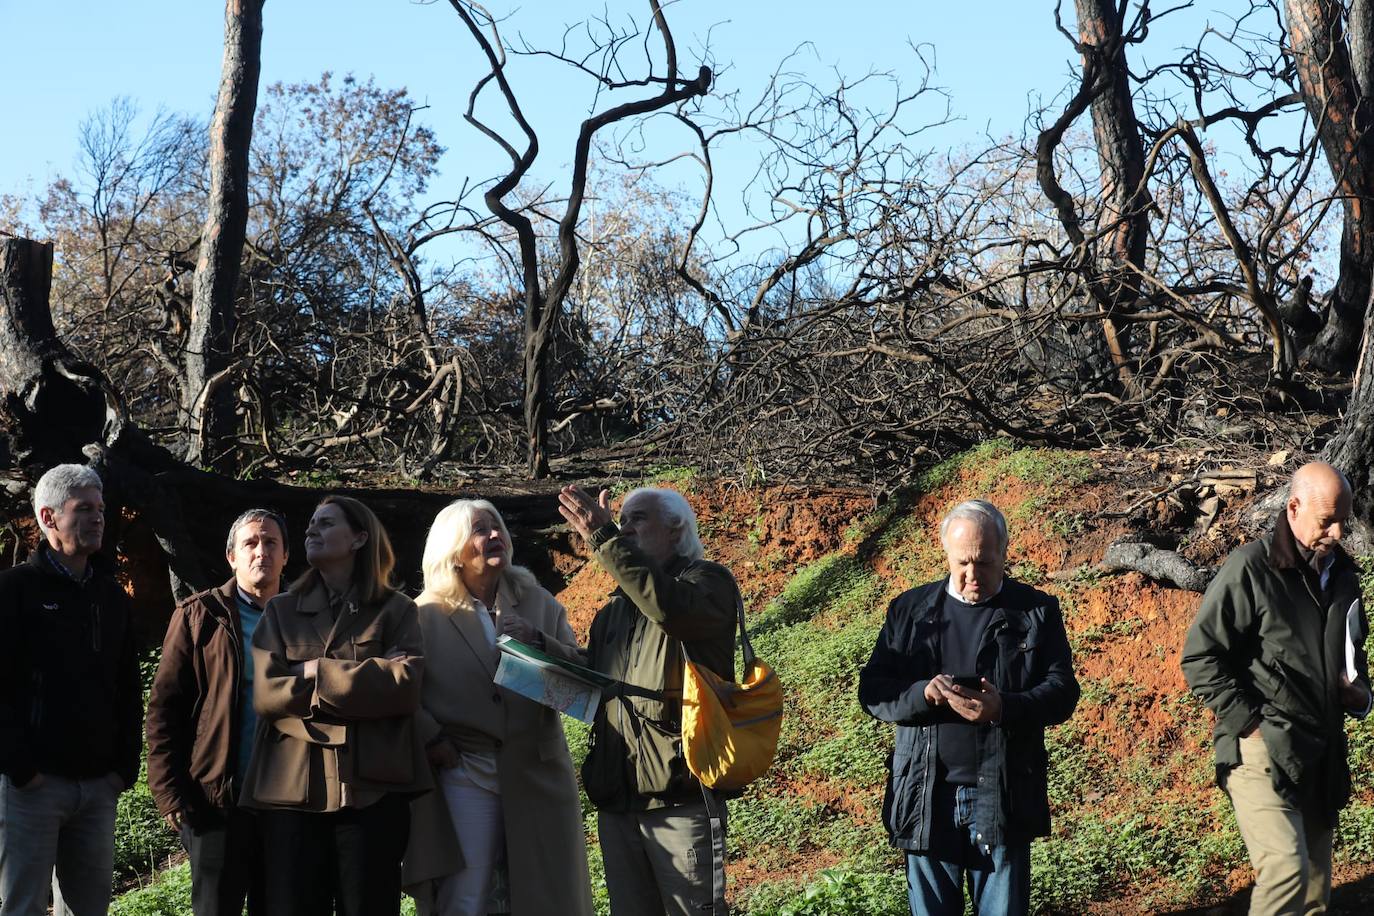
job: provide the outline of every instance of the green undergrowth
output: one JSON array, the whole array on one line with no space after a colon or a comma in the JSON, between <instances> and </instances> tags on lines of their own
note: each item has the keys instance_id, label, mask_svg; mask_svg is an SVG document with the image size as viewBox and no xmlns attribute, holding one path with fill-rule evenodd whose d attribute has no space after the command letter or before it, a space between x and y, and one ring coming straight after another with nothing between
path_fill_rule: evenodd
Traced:
<instances>
[{"instance_id":1,"label":"green undergrowth","mask_svg":"<svg viewBox=\"0 0 1374 916\"><path fill-rule=\"evenodd\" d=\"M183 862L178 865L160 872L151 884L122 895L113 901L109 916L180 916L191 912L191 880L189 862Z\"/></svg>"},{"instance_id":2,"label":"green undergrowth","mask_svg":"<svg viewBox=\"0 0 1374 916\"><path fill-rule=\"evenodd\" d=\"M120 795L117 805L115 835L115 882L117 886L147 880L181 847L178 838L163 822L147 784L146 764L147 750L145 741L139 778L135 785ZM140 673L143 684L145 710L149 691L157 666L157 654L156 650L145 653L140 660Z\"/></svg>"}]
</instances>

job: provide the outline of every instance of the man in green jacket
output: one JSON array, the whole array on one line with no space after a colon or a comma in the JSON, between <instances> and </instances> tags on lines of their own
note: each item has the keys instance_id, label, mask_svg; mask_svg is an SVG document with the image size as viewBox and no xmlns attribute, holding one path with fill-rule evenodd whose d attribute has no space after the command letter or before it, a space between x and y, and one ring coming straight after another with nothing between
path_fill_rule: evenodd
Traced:
<instances>
[{"instance_id":1,"label":"man in green jacket","mask_svg":"<svg viewBox=\"0 0 1374 916\"><path fill-rule=\"evenodd\" d=\"M1266 538L1235 550L1209 587L1183 646L1182 669L1190 688L1216 715L1214 738L1218 782L1232 800L1239 826L1257 875L1250 914L1324 913L1330 895L1332 831L1351 792L1343 716L1365 717L1371 705L1365 648L1367 624L1360 597L1358 568L1339 544L1352 509L1351 489L1343 474L1327 463L1311 462L1294 473L1285 509Z\"/></svg>"},{"instance_id":2,"label":"man in green jacket","mask_svg":"<svg viewBox=\"0 0 1374 916\"><path fill-rule=\"evenodd\" d=\"M586 793L598 810L598 831L613 916L679 916L708 913L724 916L724 804L688 771L681 750L681 697L684 656L732 681L739 590L729 570L704 559L694 514L682 495L667 489L635 489L623 501L619 526L613 520L606 490L596 499L576 487L565 487L560 496L560 511L618 585L591 625L587 652L589 667L654 696L620 695L605 698L592 726L592 742L582 773Z\"/></svg>"}]
</instances>

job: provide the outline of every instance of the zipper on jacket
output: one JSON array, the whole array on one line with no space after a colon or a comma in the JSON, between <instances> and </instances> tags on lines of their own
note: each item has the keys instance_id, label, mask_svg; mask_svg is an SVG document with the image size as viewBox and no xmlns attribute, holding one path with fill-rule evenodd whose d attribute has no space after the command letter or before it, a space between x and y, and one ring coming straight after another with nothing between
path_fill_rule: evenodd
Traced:
<instances>
[{"instance_id":1,"label":"zipper on jacket","mask_svg":"<svg viewBox=\"0 0 1374 916\"><path fill-rule=\"evenodd\" d=\"M96 601L92 606L93 627L92 634L92 648L94 652L99 653L102 649L101 614L100 604Z\"/></svg>"},{"instance_id":2,"label":"zipper on jacket","mask_svg":"<svg viewBox=\"0 0 1374 916\"><path fill-rule=\"evenodd\" d=\"M231 719L230 724L230 756L226 768L226 778L230 803L236 803L238 792L238 770L241 744L245 737L242 733L241 722L241 701L243 670L243 642L241 630L241 615L238 607L239 597L236 583L229 609L231 615L227 628L233 650L230 669L233 675L230 696Z\"/></svg>"}]
</instances>

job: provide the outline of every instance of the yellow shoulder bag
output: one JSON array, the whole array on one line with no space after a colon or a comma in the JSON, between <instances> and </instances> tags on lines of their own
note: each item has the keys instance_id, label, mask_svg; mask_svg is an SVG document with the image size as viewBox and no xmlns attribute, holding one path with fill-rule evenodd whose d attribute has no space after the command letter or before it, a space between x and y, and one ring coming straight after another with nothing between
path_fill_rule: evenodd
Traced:
<instances>
[{"instance_id":1,"label":"yellow shoulder bag","mask_svg":"<svg viewBox=\"0 0 1374 916\"><path fill-rule=\"evenodd\" d=\"M709 669L692 661L683 646L684 666L681 725L682 747L687 766L705 787L725 791L742 789L767 771L774 759L782 720L782 687L773 669L755 655L747 632L742 599L737 598L738 626L741 639L745 678L739 683L727 681Z\"/></svg>"}]
</instances>

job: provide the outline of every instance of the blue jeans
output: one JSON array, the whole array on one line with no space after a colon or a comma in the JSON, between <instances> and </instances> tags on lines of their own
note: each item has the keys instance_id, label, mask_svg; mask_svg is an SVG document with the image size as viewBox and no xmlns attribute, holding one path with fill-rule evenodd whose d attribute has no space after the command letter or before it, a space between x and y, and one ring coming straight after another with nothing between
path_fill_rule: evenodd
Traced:
<instances>
[{"instance_id":1,"label":"blue jeans","mask_svg":"<svg viewBox=\"0 0 1374 916\"><path fill-rule=\"evenodd\" d=\"M118 792L112 780L118 777L76 780L45 774L41 787L18 790L6 776L0 776L0 916L46 916L50 884L54 899L54 913L60 916L105 916L111 899L116 805Z\"/></svg>"},{"instance_id":2,"label":"blue jeans","mask_svg":"<svg viewBox=\"0 0 1374 916\"><path fill-rule=\"evenodd\" d=\"M934 790L929 850L919 853L909 852L906 856L909 900L912 916L962 916L965 910L962 884L966 882L975 913L993 916L1020 916L1029 912L1031 868L1028 843L1011 846L989 846L982 844L975 824L976 788L938 782Z\"/></svg>"}]
</instances>

